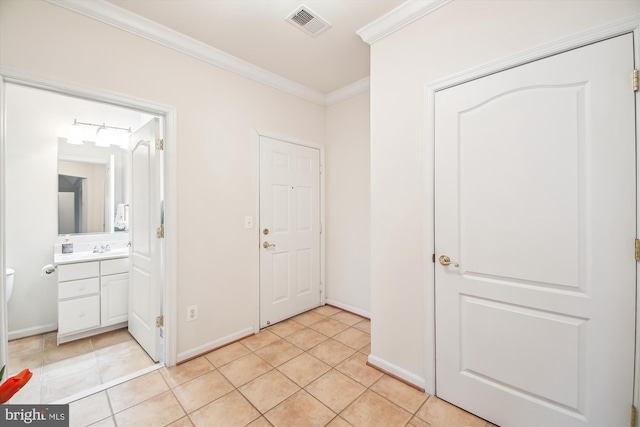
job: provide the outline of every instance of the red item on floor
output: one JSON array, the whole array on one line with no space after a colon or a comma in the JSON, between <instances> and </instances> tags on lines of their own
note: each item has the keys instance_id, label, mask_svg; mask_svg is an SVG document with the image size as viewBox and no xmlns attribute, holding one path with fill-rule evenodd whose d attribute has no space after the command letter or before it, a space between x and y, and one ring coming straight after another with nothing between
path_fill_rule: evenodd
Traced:
<instances>
[{"instance_id":1,"label":"red item on floor","mask_svg":"<svg viewBox=\"0 0 640 427\"><path fill-rule=\"evenodd\" d=\"M31 378L33 374L29 369L23 369L20 373L6 380L0 387L0 404L6 403L9 399L23 387Z\"/></svg>"}]
</instances>

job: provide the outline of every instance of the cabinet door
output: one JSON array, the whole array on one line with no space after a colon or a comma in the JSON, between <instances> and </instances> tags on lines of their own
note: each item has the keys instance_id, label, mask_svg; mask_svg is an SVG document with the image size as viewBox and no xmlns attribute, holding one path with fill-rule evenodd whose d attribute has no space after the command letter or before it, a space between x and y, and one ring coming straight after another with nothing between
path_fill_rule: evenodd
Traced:
<instances>
[{"instance_id":1,"label":"cabinet door","mask_svg":"<svg viewBox=\"0 0 640 427\"><path fill-rule=\"evenodd\" d=\"M100 325L100 299L98 295L68 300L59 302L59 317L58 334L61 335L99 327Z\"/></svg>"},{"instance_id":2,"label":"cabinet door","mask_svg":"<svg viewBox=\"0 0 640 427\"><path fill-rule=\"evenodd\" d=\"M128 302L129 296L128 292L129 286L129 273L101 276L101 326L107 326L127 321L128 319Z\"/></svg>"}]
</instances>

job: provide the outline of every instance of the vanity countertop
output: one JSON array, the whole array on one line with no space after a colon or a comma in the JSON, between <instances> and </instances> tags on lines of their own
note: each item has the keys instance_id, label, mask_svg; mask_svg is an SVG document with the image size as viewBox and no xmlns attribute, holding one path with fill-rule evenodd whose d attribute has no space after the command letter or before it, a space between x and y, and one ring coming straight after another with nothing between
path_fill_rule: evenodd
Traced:
<instances>
[{"instance_id":1,"label":"vanity countertop","mask_svg":"<svg viewBox=\"0 0 640 427\"><path fill-rule=\"evenodd\" d=\"M96 253L87 251L81 252L76 252L68 254L64 254L58 253L54 254L54 264L59 265L74 263L93 261L97 261L128 257L129 255L129 247L124 247L126 248L113 249L107 252Z\"/></svg>"}]
</instances>

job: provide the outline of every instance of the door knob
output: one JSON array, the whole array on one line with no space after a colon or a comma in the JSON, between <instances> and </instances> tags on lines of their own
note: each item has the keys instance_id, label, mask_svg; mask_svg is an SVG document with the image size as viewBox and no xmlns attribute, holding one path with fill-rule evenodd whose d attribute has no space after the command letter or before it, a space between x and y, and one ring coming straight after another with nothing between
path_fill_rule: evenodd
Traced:
<instances>
[{"instance_id":1,"label":"door knob","mask_svg":"<svg viewBox=\"0 0 640 427\"><path fill-rule=\"evenodd\" d=\"M266 241L265 241L262 246L266 249L270 247L274 247L277 245L273 244L270 244Z\"/></svg>"},{"instance_id":2,"label":"door knob","mask_svg":"<svg viewBox=\"0 0 640 427\"><path fill-rule=\"evenodd\" d=\"M459 264L455 262L452 262L448 255L442 255L439 257L439 261L441 265L446 266L451 265L456 268L459 267Z\"/></svg>"}]
</instances>

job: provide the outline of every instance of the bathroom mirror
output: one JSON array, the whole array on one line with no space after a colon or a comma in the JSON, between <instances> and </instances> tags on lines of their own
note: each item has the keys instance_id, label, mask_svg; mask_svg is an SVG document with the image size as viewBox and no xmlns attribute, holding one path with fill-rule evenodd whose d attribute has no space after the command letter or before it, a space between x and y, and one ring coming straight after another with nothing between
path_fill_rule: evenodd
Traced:
<instances>
[{"instance_id":1,"label":"bathroom mirror","mask_svg":"<svg viewBox=\"0 0 640 427\"><path fill-rule=\"evenodd\" d=\"M97 147L94 143L85 141L84 145L75 145L67 143L65 138L59 138L58 145L58 234L63 235L69 234L108 233L128 230L127 217L128 184L127 161L127 151L115 146L107 147Z\"/></svg>"}]
</instances>

